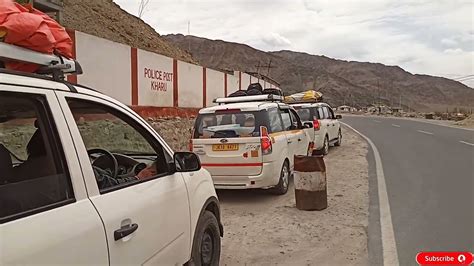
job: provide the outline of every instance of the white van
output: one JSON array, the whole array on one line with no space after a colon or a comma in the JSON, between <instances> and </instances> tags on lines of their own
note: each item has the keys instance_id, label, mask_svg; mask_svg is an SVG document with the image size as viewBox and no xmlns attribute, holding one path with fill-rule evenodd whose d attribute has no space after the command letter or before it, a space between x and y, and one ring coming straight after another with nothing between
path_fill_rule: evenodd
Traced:
<instances>
[{"instance_id":1,"label":"white van","mask_svg":"<svg viewBox=\"0 0 474 266\"><path fill-rule=\"evenodd\" d=\"M277 194L285 194L288 189L289 179L293 170L293 161L294 155L306 155L312 152L314 133L311 123L304 125L295 110L288 105L279 101L282 97L274 95L256 95L215 99L222 105L201 109L195 123L191 145L192 150L199 156L203 166L211 173L216 189L225 189L271 188Z\"/></svg>"},{"instance_id":2,"label":"white van","mask_svg":"<svg viewBox=\"0 0 474 266\"><path fill-rule=\"evenodd\" d=\"M305 103L293 104L291 105L297 112L304 122L312 122L314 129L314 145L315 153L326 155L328 154L330 145L340 146L342 142L342 132L340 124L338 120L343 117L340 115L335 115L333 109L328 104L319 102L317 103Z\"/></svg>"}]
</instances>

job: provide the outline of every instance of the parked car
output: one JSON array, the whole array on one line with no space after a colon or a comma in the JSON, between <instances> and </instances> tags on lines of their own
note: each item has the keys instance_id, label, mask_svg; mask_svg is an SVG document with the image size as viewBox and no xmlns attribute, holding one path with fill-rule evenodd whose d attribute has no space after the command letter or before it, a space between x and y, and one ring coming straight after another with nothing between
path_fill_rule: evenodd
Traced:
<instances>
[{"instance_id":1,"label":"parked car","mask_svg":"<svg viewBox=\"0 0 474 266\"><path fill-rule=\"evenodd\" d=\"M216 189L227 189L270 188L277 194L284 194L288 191L289 179L293 170L294 155L306 155L312 151L312 142L314 131L311 124L304 125L295 110L288 105L277 100L283 97L275 95L258 95L216 99L222 105L201 109L195 123L193 135L191 142L191 149L198 154L203 166L211 173Z\"/></svg>"},{"instance_id":2,"label":"parked car","mask_svg":"<svg viewBox=\"0 0 474 266\"><path fill-rule=\"evenodd\" d=\"M335 115L333 110L327 103L300 103L290 105L294 107L301 118L305 122L312 122L314 129L314 148L316 153L327 155L329 152L329 146L331 145L340 146L342 142L342 132L340 124L338 120L343 117L340 115Z\"/></svg>"},{"instance_id":3,"label":"parked car","mask_svg":"<svg viewBox=\"0 0 474 266\"><path fill-rule=\"evenodd\" d=\"M58 69L67 70L78 66L76 61L66 60L64 65L58 64L48 72L52 61L63 62L58 57L34 53L31 63L43 65L42 72L52 74L55 78L0 69L0 265L142 265L146 264L181 265L189 262L193 265L218 265L220 253L220 238L223 234L219 203L210 174L202 168L198 156L189 152L174 152L149 124L124 104L93 90L63 81ZM4 60L16 60L18 55L22 62L31 54L0 43L0 57ZM6 54L5 49L14 52Z\"/></svg>"}]
</instances>

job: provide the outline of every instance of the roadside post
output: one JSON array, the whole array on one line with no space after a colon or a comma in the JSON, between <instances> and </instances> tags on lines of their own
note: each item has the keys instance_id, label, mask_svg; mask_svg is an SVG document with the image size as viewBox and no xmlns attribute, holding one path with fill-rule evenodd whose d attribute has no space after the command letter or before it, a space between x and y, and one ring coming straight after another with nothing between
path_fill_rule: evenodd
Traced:
<instances>
[{"instance_id":1,"label":"roadside post","mask_svg":"<svg viewBox=\"0 0 474 266\"><path fill-rule=\"evenodd\" d=\"M323 210L327 208L327 192L326 169L323 156L309 156L295 155L294 160L294 178L295 190L296 208L300 210Z\"/></svg>"}]
</instances>

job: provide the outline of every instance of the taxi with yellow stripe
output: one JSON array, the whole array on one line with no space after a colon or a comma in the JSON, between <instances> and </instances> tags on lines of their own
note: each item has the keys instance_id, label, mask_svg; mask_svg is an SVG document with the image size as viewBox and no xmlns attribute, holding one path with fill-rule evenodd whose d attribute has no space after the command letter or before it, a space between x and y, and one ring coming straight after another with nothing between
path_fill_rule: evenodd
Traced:
<instances>
[{"instance_id":1,"label":"taxi with yellow stripe","mask_svg":"<svg viewBox=\"0 0 474 266\"><path fill-rule=\"evenodd\" d=\"M199 156L203 167L211 173L216 189L225 189L269 188L276 194L284 194L288 191L289 181L293 171L293 161L294 155L306 155L312 153L314 134L312 123L304 124L294 109L281 101L282 97L274 95L256 95L239 97L219 98L214 101L220 105L201 109L195 123L190 149Z\"/></svg>"}]
</instances>

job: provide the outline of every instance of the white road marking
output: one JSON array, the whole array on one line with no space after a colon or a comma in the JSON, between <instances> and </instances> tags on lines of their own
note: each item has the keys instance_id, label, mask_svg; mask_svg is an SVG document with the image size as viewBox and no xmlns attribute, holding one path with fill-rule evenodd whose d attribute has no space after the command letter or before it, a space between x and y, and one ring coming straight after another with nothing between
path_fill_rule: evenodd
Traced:
<instances>
[{"instance_id":1,"label":"white road marking","mask_svg":"<svg viewBox=\"0 0 474 266\"><path fill-rule=\"evenodd\" d=\"M474 146L474 144L472 143L471 143L464 141L459 141L460 143L467 144L467 145Z\"/></svg>"},{"instance_id":2,"label":"white road marking","mask_svg":"<svg viewBox=\"0 0 474 266\"><path fill-rule=\"evenodd\" d=\"M417 132L418 132L430 135L434 135L434 133L421 130L417 130Z\"/></svg>"},{"instance_id":3,"label":"white road marking","mask_svg":"<svg viewBox=\"0 0 474 266\"><path fill-rule=\"evenodd\" d=\"M379 120L372 120L377 123L381 123L381 121Z\"/></svg>"},{"instance_id":4,"label":"white road marking","mask_svg":"<svg viewBox=\"0 0 474 266\"><path fill-rule=\"evenodd\" d=\"M358 134L362 137L368 142L372 149L374 154L376 170L378 188L379 208L380 215L381 233L382 242L383 260L383 265L399 265L398 255L397 250L394 233L391 215L390 207L383 168L383 167L380 155L374 143L367 137L352 127L345 123L340 122Z\"/></svg>"},{"instance_id":5,"label":"white road marking","mask_svg":"<svg viewBox=\"0 0 474 266\"><path fill-rule=\"evenodd\" d=\"M392 126L397 127L399 128L400 126L401 125L393 124L392 125Z\"/></svg>"}]
</instances>

